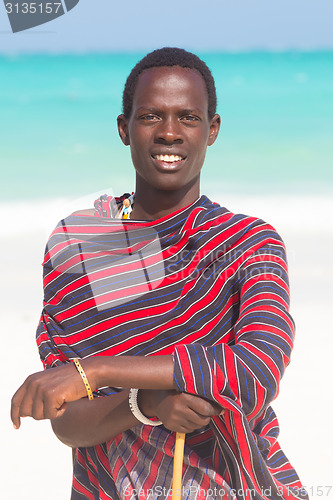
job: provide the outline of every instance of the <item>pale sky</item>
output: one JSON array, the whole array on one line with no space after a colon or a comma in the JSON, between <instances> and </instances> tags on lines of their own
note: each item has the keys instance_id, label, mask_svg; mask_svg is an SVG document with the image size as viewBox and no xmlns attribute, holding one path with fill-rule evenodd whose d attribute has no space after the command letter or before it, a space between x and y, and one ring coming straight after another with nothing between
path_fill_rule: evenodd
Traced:
<instances>
[{"instance_id":1,"label":"pale sky","mask_svg":"<svg viewBox=\"0 0 333 500\"><path fill-rule=\"evenodd\" d=\"M80 0L77 6L61 17L36 28L13 34L11 30L3 2L0 0L0 53L45 52L61 52L142 51L167 45L202 51L290 50L302 50L333 49L333 0L169 0L165 2L154 0Z\"/></svg>"}]
</instances>

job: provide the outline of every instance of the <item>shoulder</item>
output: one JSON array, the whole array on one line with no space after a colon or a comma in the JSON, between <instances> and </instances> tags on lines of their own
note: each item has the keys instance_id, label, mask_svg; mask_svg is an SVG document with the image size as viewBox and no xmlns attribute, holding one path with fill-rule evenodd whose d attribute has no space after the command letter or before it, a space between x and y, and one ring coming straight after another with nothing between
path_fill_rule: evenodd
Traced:
<instances>
[{"instance_id":1,"label":"shoulder","mask_svg":"<svg viewBox=\"0 0 333 500\"><path fill-rule=\"evenodd\" d=\"M273 226L264 220L258 217L232 211L218 203L212 202L207 196L202 196L200 200L201 213L196 217L196 224L199 226L204 225L206 228L207 224L211 227L217 226L220 231L228 231L229 235L236 234L240 236L238 237L244 236L246 233L253 234L257 233L263 236L269 237L273 236L278 239L282 239Z\"/></svg>"},{"instance_id":2,"label":"shoulder","mask_svg":"<svg viewBox=\"0 0 333 500\"><path fill-rule=\"evenodd\" d=\"M244 214L230 212L228 218L224 227L222 226L226 234L241 247L250 250L259 250L259 248L267 247L284 248L284 243L282 238L275 228L269 223L261 218Z\"/></svg>"},{"instance_id":3,"label":"shoulder","mask_svg":"<svg viewBox=\"0 0 333 500\"><path fill-rule=\"evenodd\" d=\"M283 241L280 235L274 227L269 223L261 218L242 214L233 214L233 221L237 224L238 220L244 228L245 234L248 233L253 236L256 235L255 239L270 242L274 241L276 243L278 242L283 244Z\"/></svg>"},{"instance_id":4,"label":"shoulder","mask_svg":"<svg viewBox=\"0 0 333 500\"><path fill-rule=\"evenodd\" d=\"M93 216L95 215L95 210L94 208L90 208L88 209L84 209L73 212L71 215L81 215L86 216L84 215Z\"/></svg>"}]
</instances>

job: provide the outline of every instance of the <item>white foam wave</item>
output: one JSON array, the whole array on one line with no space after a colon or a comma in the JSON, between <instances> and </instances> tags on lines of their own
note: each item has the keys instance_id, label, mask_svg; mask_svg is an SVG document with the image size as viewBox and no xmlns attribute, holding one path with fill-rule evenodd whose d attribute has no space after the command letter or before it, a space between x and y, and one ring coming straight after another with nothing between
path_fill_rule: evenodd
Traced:
<instances>
[{"instance_id":1,"label":"white foam wave","mask_svg":"<svg viewBox=\"0 0 333 500\"><path fill-rule=\"evenodd\" d=\"M34 232L42 232L47 238L53 230L58 222L72 213L76 211L93 207L96 199L105 193L113 195L112 189L109 188L80 197L72 199L68 198L58 198L1 202L0 207L1 214L3 215L1 233L3 237L22 235Z\"/></svg>"},{"instance_id":2,"label":"white foam wave","mask_svg":"<svg viewBox=\"0 0 333 500\"><path fill-rule=\"evenodd\" d=\"M229 194L225 195L211 196L212 199L236 213L243 213L261 218L271 224L282 234L286 231L315 233L332 232L332 225L327 223L333 213L333 198L316 196L242 196ZM2 224L1 231L2 237L7 237L30 234L34 232L42 232L46 237L51 233L58 221L77 210L93 207L94 200L104 192L110 193L110 190L105 190L74 200L67 199L29 200L22 200L18 202L0 202L0 208L2 216Z\"/></svg>"},{"instance_id":3,"label":"white foam wave","mask_svg":"<svg viewBox=\"0 0 333 500\"><path fill-rule=\"evenodd\" d=\"M333 197L326 196L296 195L260 195L254 196L248 195L237 196L230 194L221 196L210 197L233 212L242 213L261 218L273 226L279 232L307 232L311 233L332 232L333 224L328 225L327 220L333 215Z\"/></svg>"}]
</instances>

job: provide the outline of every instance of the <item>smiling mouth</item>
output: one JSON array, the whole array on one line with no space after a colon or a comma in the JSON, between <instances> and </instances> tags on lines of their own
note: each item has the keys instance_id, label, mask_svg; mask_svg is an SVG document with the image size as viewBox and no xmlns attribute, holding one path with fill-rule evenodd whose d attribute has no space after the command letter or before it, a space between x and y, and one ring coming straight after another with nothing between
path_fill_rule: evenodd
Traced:
<instances>
[{"instance_id":1,"label":"smiling mouth","mask_svg":"<svg viewBox=\"0 0 333 500\"><path fill-rule=\"evenodd\" d=\"M160 165L164 167L171 168L175 168L181 164L181 163L185 158L185 157L178 155L158 154L157 155L153 155L153 158L158 161Z\"/></svg>"}]
</instances>

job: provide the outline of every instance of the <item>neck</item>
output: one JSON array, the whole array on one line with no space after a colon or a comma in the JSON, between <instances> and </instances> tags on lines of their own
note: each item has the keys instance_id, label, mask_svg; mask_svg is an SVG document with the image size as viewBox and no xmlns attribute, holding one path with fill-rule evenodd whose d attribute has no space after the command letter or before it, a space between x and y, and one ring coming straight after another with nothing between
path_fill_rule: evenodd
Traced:
<instances>
[{"instance_id":1,"label":"neck","mask_svg":"<svg viewBox=\"0 0 333 500\"><path fill-rule=\"evenodd\" d=\"M157 189L147 185L145 181L137 176L134 207L131 215L131 219L142 220L154 220L165 216L169 214L193 203L200 197L199 178L196 182L177 190L167 190Z\"/></svg>"}]
</instances>

